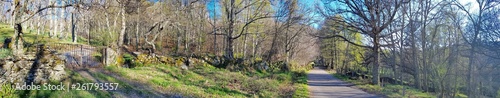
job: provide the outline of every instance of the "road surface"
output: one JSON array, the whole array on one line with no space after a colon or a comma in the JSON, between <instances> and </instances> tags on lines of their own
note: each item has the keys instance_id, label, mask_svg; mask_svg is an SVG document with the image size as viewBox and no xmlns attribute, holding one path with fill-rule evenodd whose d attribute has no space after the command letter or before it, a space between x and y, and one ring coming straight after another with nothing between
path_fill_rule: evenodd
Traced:
<instances>
[{"instance_id":1,"label":"road surface","mask_svg":"<svg viewBox=\"0 0 500 98\"><path fill-rule=\"evenodd\" d=\"M351 84L348 83L334 77L330 74L324 70L316 67L308 73L308 86L310 93L310 97L313 98L381 98L373 94L370 94L361 90L353 88L350 88Z\"/></svg>"}]
</instances>

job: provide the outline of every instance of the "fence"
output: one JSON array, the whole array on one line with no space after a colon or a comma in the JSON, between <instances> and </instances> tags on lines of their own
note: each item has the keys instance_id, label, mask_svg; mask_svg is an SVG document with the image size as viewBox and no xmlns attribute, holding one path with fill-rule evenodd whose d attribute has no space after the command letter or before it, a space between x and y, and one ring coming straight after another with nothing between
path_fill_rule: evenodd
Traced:
<instances>
[{"instance_id":1,"label":"fence","mask_svg":"<svg viewBox=\"0 0 500 98\"><path fill-rule=\"evenodd\" d=\"M60 58L64 58L66 67L78 67L76 68L82 67L86 68L89 67L98 67L103 65L101 61L102 56L100 52L96 50L101 50L98 48L87 45L76 44L66 43L53 43L51 44L46 44L46 46L50 51L58 53Z\"/></svg>"}]
</instances>

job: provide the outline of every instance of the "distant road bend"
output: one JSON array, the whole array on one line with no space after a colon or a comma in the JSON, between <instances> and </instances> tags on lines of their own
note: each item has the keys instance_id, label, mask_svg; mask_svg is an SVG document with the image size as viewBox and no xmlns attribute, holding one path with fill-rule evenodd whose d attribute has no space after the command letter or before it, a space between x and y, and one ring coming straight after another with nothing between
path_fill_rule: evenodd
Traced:
<instances>
[{"instance_id":1,"label":"distant road bend","mask_svg":"<svg viewBox=\"0 0 500 98\"><path fill-rule=\"evenodd\" d=\"M370 94L361 90L349 87L351 84L347 83L336 78L324 70L316 67L308 73L308 85L310 93L310 97L313 98L382 98L378 96L377 96L373 94Z\"/></svg>"}]
</instances>

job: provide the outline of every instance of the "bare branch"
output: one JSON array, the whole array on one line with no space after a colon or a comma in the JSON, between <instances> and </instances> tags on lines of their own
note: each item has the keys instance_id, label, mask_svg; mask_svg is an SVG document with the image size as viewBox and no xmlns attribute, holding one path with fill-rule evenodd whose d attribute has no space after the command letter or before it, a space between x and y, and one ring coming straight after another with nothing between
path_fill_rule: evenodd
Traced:
<instances>
[{"instance_id":1,"label":"bare branch","mask_svg":"<svg viewBox=\"0 0 500 98\"><path fill-rule=\"evenodd\" d=\"M77 4L70 4L61 6L50 5L48 6L37 10L36 12L28 16L29 17L23 20L24 21L16 22L16 24L20 24L25 22L32 18L37 14L47 9L52 8L65 8L74 6Z\"/></svg>"}]
</instances>

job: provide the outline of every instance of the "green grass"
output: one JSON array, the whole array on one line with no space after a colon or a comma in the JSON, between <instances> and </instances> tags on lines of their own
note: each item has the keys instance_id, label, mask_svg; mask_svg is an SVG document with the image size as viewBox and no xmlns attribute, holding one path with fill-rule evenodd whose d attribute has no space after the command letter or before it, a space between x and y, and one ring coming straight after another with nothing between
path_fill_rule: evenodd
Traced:
<instances>
[{"instance_id":1,"label":"green grass","mask_svg":"<svg viewBox=\"0 0 500 98\"><path fill-rule=\"evenodd\" d=\"M16 91L11 95L6 97L15 98L41 98L39 97L46 98L109 98L118 93L124 93L125 95L152 96L152 92L146 90L137 88L125 82L103 73L97 72L89 72L93 78L97 79L99 82L104 83L117 83L119 84L117 89L118 91L117 92L111 91L91 89L92 90L82 90L68 89L71 85L69 84L73 84L80 83L80 84L87 83L95 83L93 81L83 77L79 74L75 72L69 71L68 74L71 74L71 77L61 82L67 87L66 90L59 91L51 90L38 90L20 91ZM59 84L59 82L53 82L49 84ZM0 96L4 95L10 93L0 93Z\"/></svg>"},{"instance_id":2,"label":"green grass","mask_svg":"<svg viewBox=\"0 0 500 98\"><path fill-rule=\"evenodd\" d=\"M12 55L12 51L9 49L0 49L0 59L7 57Z\"/></svg>"},{"instance_id":3,"label":"green grass","mask_svg":"<svg viewBox=\"0 0 500 98\"><path fill-rule=\"evenodd\" d=\"M19 97L16 93L16 91L14 87L12 87L12 84L8 83L4 84L2 84L0 88L0 97L3 98L15 98Z\"/></svg>"},{"instance_id":4,"label":"green grass","mask_svg":"<svg viewBox=\"0 0 500 98\"><path fill-rule=\"evenodd\" d=\"M97 90L87 90L89 91L83 90L71 90L66 88L66 90L54 91L56 90L38 90L16 91L17 96L13 98L19 97L22 98L39 98L41 97L48 98L96 98L111 97L111 93L109 92ZM68 74L72 75L69 78L61 82L67 87L71 86L70 85L70 84L83 83L92 83L92 81L83 77L77 73L67 70ZM54 84L58 85L59 83L52 82L49 84Z\"/></svg>"},{"instance_id":5,"label":"green grass","mask_svg":"<svg viewBox=\"0 0 500 98\"><path fill-rule=\"evenodd\" d=\"M436 95L432 93L428 93L418 89L411 87L407 86L390 84L386 84L383 86L374 85L370 84L370 81L366 79L356 80L349 79L349 77L335 73L332 75L342 80L353 84L357 87L363 90L368 92L373 93L384 95L390 98L403 98L401 97L408 98L434 98L438 97ZM405 96L402 95L404 90L405 94ZM402 89L404 88L405 90Z\"/></svg>"},{"instance_id":6,"label":"green grass","mask_svg":"<svg viewBox=\"0 0 500 98\"><path fill-rule=\"evenodd\" d=\"M160 92L169 92L173 94L177 94L189 97L234 97L238 98L251 97L273 97L271 98L280 97L308 97L307 84L307 79L304 75L300 75L300 78L296 78L297 75L293 72L278 72L274 73L258 72L232 72L225 69L221 69L210 66L196 65L195 67L188 70L183 70L176 66L174 66L159 64L161 65L147 65L143 67L128 68L108 67L106 69L115 73L125 78L159 88L154 89Z\"/></svg>"},{"instance_id":7,"label":"green grass","mask_svg":"<svg viewBox=\"0 0 500 98\"><path fill-rule=\"evenodd\" d=\"M56 37L52 38L50 38L48 34L50 32L45 32L45 34L37 35L35 30L24 29L23 32L23 37L25 44L25 46L31 46L35 44L57 43L69 43L73 44L73 42L71 40L71 35L69 35L65 38L60 39ZM7 38L11 38L12 37L14 33L14 29L10 26L5 24L0 24L0 45L4 44L4 40ZM80 36L78 36L77 39L78 44L86 44L88 40Z\"/></svg>"},{"instance_id":8,"label":"green grass","mask_svg":"<svg viewBox=\"0 0 500 98\"><path fill-rule=\"evenodd\" d=\"M127 82L121 81L120 80L108 75L102 73L96 72L90 74L92 74L92 76L94 76L98 79L102 81L107 81L104 83L117 83L119 84L117 90L120 90L125 92L123 93L130 94L132 93L145 96L152 94L153 93L143 89L140 89L129 84Z\"/></svg>"},{"instance_id":9,"label":"green grass","mask_svg":"<svg viewBox=\"0 0 500 98\"><path fill-rule=\"evenodd\" d=\"M293 98L305 98L309 97L309 94L307 82L307 77L301 77L299 80L299 81L295 86L296 89L293 95Z\"/></svg>"}]
</instances>

